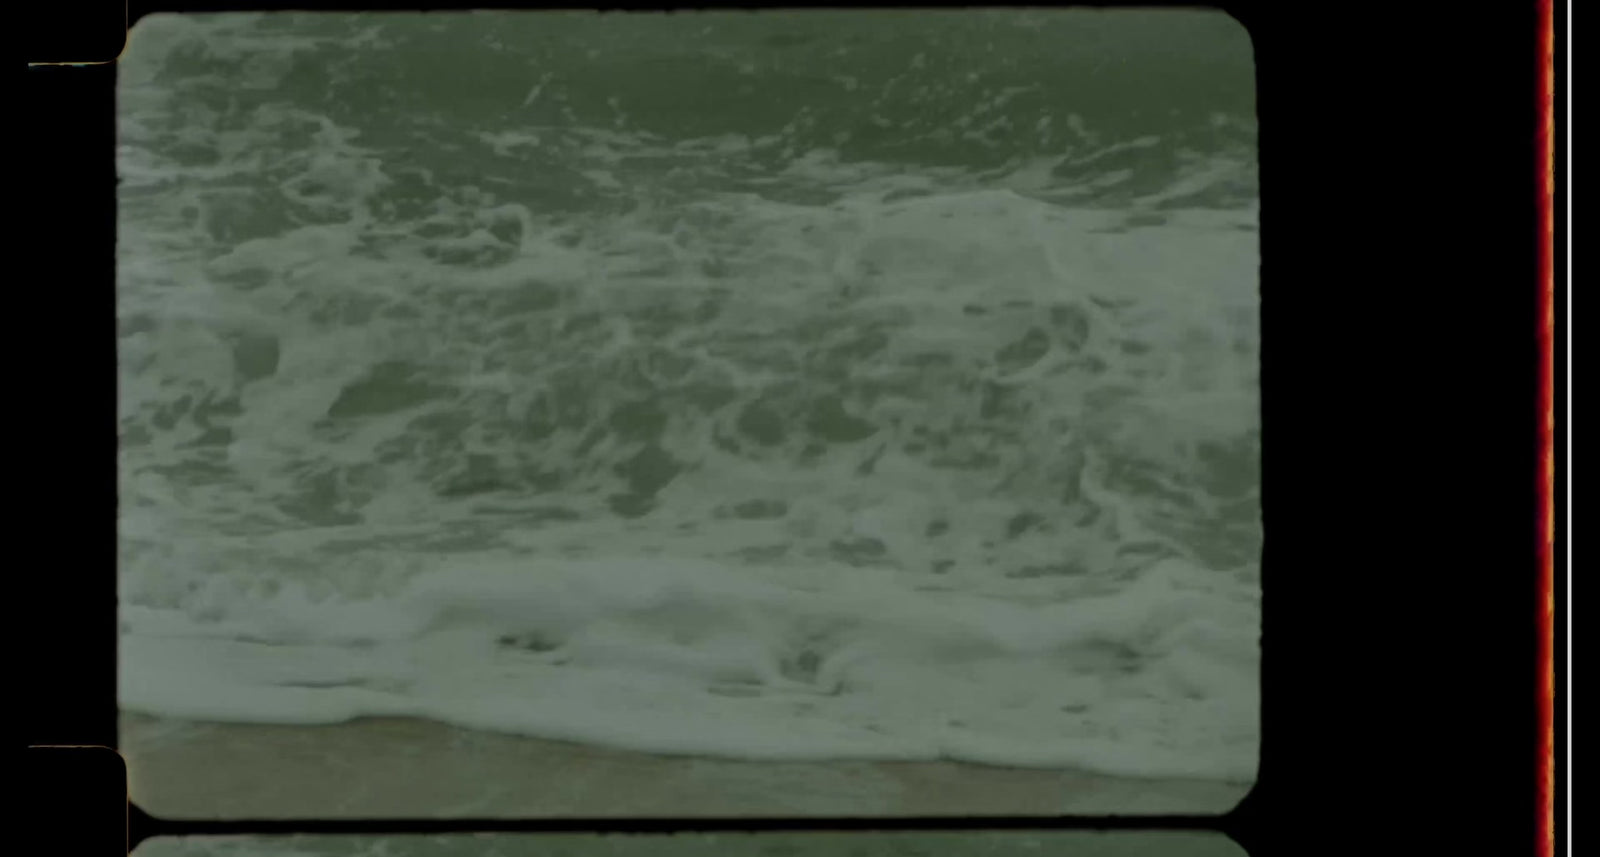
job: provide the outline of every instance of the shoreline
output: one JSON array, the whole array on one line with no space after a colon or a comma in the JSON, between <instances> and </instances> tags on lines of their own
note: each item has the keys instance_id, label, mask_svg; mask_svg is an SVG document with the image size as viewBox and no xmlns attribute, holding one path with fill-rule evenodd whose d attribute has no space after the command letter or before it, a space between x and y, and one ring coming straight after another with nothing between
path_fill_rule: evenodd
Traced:
<instances>
[{"instance_id":1,"label":"shoreline","mask_svg":"<svg viewBox=\"0 0 1600 857\"><path fill-rule=\"evenodd\" d=\"M130 800L151 815L165 819L402 818L628 818L1017 816L1192 814L1226 814L1250 790L1251 783L1201 780L1123 778L1077 771L998 767L956 762L845 761L827 762L756 762L689 756L665 756L463 728L421 719L365 718L329 725L264 725L188 721L124 712L119 717L119 751L127 762Z\"/></svg>"}]
</instances>

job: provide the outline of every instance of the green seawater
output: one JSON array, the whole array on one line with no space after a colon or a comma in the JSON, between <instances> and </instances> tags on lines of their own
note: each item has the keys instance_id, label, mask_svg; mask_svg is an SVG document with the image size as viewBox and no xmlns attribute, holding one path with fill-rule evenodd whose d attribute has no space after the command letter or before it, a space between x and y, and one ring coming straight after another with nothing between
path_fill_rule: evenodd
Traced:
<instances>
[{"instance_id":1,"label":"green seawater","mask_svg":"<svg viewBox=\"0 0 1600 857\"><path fill-rule=\"evenodd\" d=\"M118 78L119 595L127 636L122 674L125 704L147 713L317 722L391 710L539 733L552 727L537 669L524 674L528 706L472 711L512 681L490 670L382 677L387 649L441 645L429 629L456 622L490 640L546 633L547 603L573 645L624 628L561 675L638 671L674 685L631 709L642 719L670 697L678 725L721 712L749 728L699 736L727 755L753 754L795 732L762 705L849 739L814 746L1015 762L1048 738L1052 759L1121 773L1246 778L1254 774L1261 512L1259 217L1253 53L1248 33L1224 13L1202 10L993 9L632 13L556 12L154 15L134 26ZM906 629L858 669L925 679L869 682L816 715L786 709L779 674L802 624L838 627L841 651L859 635L895 636L835 595L862 581L884 581ZM1089 598L1122 598L1106 638L1045 645L1055 626L1019 641L1017 626ZM755 677L750 705L727 707L721 639L684 643L663 627L723 628ZM332 662L373 695L292 692ZM260 676L207 654L215 641L272 648ZM651 613L634 600L661 568L684 579ZM739 603L741 580L764 580L791 597ZM1001 607L953 622L945 607L971 595ZM926 700L943 700L950 722L995 721L948 735ZM986 681L1009 682L1005 707L980 708ZM1005 668L965 670L949 653L981 653ZM494 599L470 588L508 568L506 590Z\"/></svg>"}]
</instances>

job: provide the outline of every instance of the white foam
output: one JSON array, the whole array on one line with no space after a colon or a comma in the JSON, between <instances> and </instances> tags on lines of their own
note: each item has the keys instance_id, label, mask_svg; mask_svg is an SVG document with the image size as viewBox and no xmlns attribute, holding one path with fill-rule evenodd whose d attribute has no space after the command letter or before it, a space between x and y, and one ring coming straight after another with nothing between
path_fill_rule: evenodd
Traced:
<instances>
[{"instance_id":1,"label":"white foam","mask_svg":"<svg viewBox=\"0 0 1600 857\"><path fill-rule=\"evenodd\" d=\"M1216 592L1215 578L1173 562L1159 566L1120 593L1050 605L915 589L907 576L819 566L786 576L708 563L631 559L492 563L424 574L393 598L314 600L294 586L269 599L239 598L208 622L185 621L178 612L125 608L120 699L127 709L189 718L302 723L336 722L364 715L421 716L464 725L650 751L774 759L951 759L1004 765L1070 766L1135 776L1249 777L1254 761L1256 656L1253 606Z\"/></svg>"},{"instance_id":2,"label":"white foam","mask_svg":"<svg viewBox=\"0 0 1600 857\"><path fill-rule=\"evenodd\" d=\"M1205 492L1199 447L1246 445L1255 426L1256 239L1251 212L1161 211L1163 226L1132 227L1125 212L1072 209L1061 202L1095 194L1054 175L1060 165L1111 151L1016 161L986 173L849 160L833 149L798 150L795 133L668 139L637 128L538 124L426 129L516 166L471 188L320 113L274 100L190 123L180 110L237 84L203 71L175 79L163 67L176 54L237 59L248 87L270 87L314 41L251 32L253 18L142 21L120 90L119 366L122 703L130 709L206 719L321 723L381 713L667 752L762 758L949 758L1163 776L1250 777L1256 755L1254 558L1204 559L1192 533L1223 530L1220 501ZM624 516L610 509L643 446L674 468L646 513ZM1249 165L1199 160L1181 184L1133 206L1146 215ZM821 393L872 430L817 442L805 422ZM742 407L771 398L784 407L781 440L740 439ZM619 408L647 399L660 426L647 440L611 426ZM1234 514L1225 533L1243 556L1260 540L1247 515ZM1063 117L1078 146L1103 146L1080 118ZM410 381L366 397L367 381L383 371ZM529 78L528 117L554 96ZM982 130L995 104L977 103L962 120Z\"/></svg>"}]
</instances>

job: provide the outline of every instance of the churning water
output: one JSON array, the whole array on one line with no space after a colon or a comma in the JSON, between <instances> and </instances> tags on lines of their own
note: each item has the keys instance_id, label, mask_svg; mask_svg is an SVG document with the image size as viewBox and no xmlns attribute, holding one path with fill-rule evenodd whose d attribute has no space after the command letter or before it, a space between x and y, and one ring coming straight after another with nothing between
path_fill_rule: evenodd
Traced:
<instances>
[{"instance_id":1,"label":"churning water","mask_svg":"<svg viewBox=\"0 0 1600 857\"><path fill-rule=\"evenodd\" d=\"M1141 775L1252 779L1257 759L1259 596L1258 249L1252 56L1244 29L1218 12L904 11L653 14L542 13L156 16L135 27L119 79L120 693L124 709L194 719L308 724L387 714L642 750L765 759L948 759Z\"/></svg>"}]
</instances>

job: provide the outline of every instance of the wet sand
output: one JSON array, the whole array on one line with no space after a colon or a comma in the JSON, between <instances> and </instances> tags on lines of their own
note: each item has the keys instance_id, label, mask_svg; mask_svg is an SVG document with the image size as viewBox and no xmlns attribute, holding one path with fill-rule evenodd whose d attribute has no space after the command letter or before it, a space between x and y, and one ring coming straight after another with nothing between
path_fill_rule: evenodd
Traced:
<instances>
[{"instance_id":1,"label":"wet sand","mask_svg":"<svg viewBox=\"0 0 1600 857\"><path fill-rule=\"evenodd\" d=\"M127 761L131 800L151 815L173 819L391 818L575 818L1030 816L1130 814L1219 814L1231 810L1251 784L1212 781L1127 779L1070 771L1006 768L950 762L759 762L648 754L464 729L419 719L362 719L335 725L300 726L200 723L124 714L119 748Z\"/></svg>"}]
</instances>

